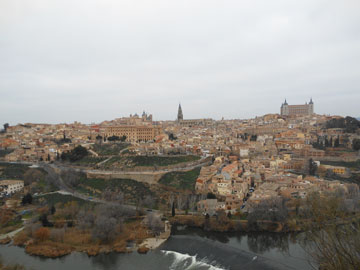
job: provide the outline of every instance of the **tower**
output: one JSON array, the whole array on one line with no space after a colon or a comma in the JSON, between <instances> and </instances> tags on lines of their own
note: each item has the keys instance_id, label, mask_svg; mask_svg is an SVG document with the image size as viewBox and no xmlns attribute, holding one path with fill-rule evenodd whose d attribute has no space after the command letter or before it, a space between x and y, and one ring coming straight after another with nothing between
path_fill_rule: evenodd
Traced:
<instances>
[{"instance_id":1,"label":"tower","mask_svg":"<svg viewBox=\"0 0 360 270\"><path fill-rule=\"evenodd\" d=\"M183 114L180 102L179 104L178 110L177 121L179 122L183 120Z\"/></svg>"},{"instance_id":2,"label":"tower","mask_svg":"<svg viewBox=\"0 0 360 270\"><path fill-rule=\"evenodd\" d=\"M311 98L308 107L309 105L309 109L307 110L309 110L308 114L310 115L314 114L314 104L312 98Z\"/></svg>"},{"instance_id":3,"label":"tower","mask_svg":"<svg viewBox=\"0 0 360 270\"><path fill-rule=\"evenodd\" d=\"M288 104L286 98L285 101L281 106L281 115L289 115L289 109Z\"/></svg>"}]
</instances>

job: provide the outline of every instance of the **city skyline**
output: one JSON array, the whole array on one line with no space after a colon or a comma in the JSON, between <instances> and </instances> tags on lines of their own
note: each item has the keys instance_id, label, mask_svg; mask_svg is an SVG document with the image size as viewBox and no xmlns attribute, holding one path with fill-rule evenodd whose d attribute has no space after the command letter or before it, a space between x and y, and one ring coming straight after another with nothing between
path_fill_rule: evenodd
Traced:
<instances>
[{"instance_id":1,"label":"city skyline","mask_svg":"<svg viewBox=\"0 0 360 270\"><path fill-rule=\"evenodd\" d=\"M5 0L0 3L0 122L14 124L28 122L54 123L79 121L84 123L99 122L146 110L153 114L155 120L175 120L177 115L174 109L180 100L183 106L185 118L244 119L271 113L279 113L279 108L285 97L291 104L302 104L311 97L316 101L316 113L359 117L358 102L360 98L360 67L359 2L351 0L339 1L255 1L250 2L184 1L178 3L158 0L151 3L139 0L139 5L133 5L128 1L101 1L77 1L73 2L39 0L18 2Z\"/></svg>"},{"instance_id":2,"label":"city skyline","mask_svg":"<svg viewBox=\"0 0 360 270\"><path fill-rule=\"evenodd\" d=\"M10 125L14 125L27 123L50 124L68 124L76 122L79 122L83 124L98 124L105 121L111 121L117 119L130 117L137 116L141 119L141 111L144 115L144 113L149 114L153 116L152 112L148 110L143 109L138 111L133 112L129 112L123 115L115 115L114 117L107 119L103 119L97 122L93 121L89 122L81 122L78 118L70 121L64 121L56 122L52 121L48 122L34 121L25 121L16 123L6 122L3 123L9 123ZM191 119L212 119L216 121L224 119L225 120L240 120L251 119L260 116L260 117L266 115L275 114L282 115L281 110L283 102L280 107L280 112L271 112L265 113L261 115L255 115L252 117L244 118L246 117L224 118L226 117L218 118L213 118L209 116L205 115L203 117L199 117L195 115L192 118L190 114L185 113L184 120ZM178 121L179 112L178 109L174 119L159 119L154 116L154 121ZM301 106L307 106L308 102L306 100L304 103L290 104L288 105ZM332 115L329 113L325 114L318 113L314 110L314 114L325 115ZM356 115L338 115L341 116L350 116L359 119ZM181 102L176 104L182 108ZM312 103L312 97L310 101ZM287 102L287 99L284 100Z\"/></svg>"}]
</instances>

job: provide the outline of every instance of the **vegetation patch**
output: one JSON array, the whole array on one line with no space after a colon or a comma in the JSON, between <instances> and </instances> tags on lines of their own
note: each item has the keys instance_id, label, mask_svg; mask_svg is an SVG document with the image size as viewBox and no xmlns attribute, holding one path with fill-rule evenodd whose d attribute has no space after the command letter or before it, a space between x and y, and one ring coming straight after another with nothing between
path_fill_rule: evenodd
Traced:
<instances>
[{"instance_id":1,"label":"vegetation patch","mask_svg":"<svg viewBox=\"0 0 360 270\"><path fill-rule=\"evenodd\" d=\"M332 128L340 128L345 129L345 132L348 133L355 133L358 128L360 128L360 121L352 117L348 116L344 118L335 118L328 121L327 121L325 125L327 129Z\"/></svg>"},{"instance_id":2,"label":"vegetation patch","mask_svg":"<svg viewBox=\"0 0 360 270\"><path fill-rule=\"evenodd\" d=\"M195 188L196 179L197 179L200 173L200 167L186 172L171 172L164 175L162 177L159 181L159 183L164 185L171 186L178 189L187 190L194 190Z\"/></svg>"},{"instance_id":3,"label":"vegetation patch","mask_svg":"<svg viewBox=\"0 0 360 270\"><path fill-rule=\"evenodd\" d=\"M360 158L359 160L351 162L341 161L321 161L321 164L325 165L338 166L346 167L352 169L360 169Z\"/></svg>"},{"instance_id":4,"label":"vegetation patch","mask_svg":"<svg viewBox=\"0 0 360 270\"><path fill-rule=\"evenodd\" d=\"M120 151L121 151L131 145L127 143L111 143L109 144L94 144L92 147L93 151L94 151L101 156L118 155L119 155Z\"/></svg>"},{"instance_id":5,"label":"vegetation patch","mask_svg":"<svg viewBox=\"0 0 360 270\"><path fill-rule=\"evenodd\" d=\"M99 157L89 156L85 156L85 157L81 159L74 162L73 164L81 166L94 166L99 163L107 159L105 158L107 157Z\"/></svg>"},{"instance_id":6,"label":"vegetation patch","mask_svg":"<svg viewBox=\"0 0 360 270\"><path fill-rule=\"evenodd\" d=\"M200 156L188 155L186 156L128 156L124 157L118 156L112 158L104 164L106 168L115 167L129 167L131 168L140 166L145 167L161 167L173 165L183 163L196 161L200 159Z\"/></svg>"},{"instance_id":7,"label":"vegetation patch","mask_svg":"<svg viewBox=\"0 0 360 270\"><path fill-rule=\"evenodd\" d=\"M61 155L61 159L64 161L68 161L72 162L79 161L89 155L88 150L80 145L78 145L72 150L67 152L63 152Z\"/></svg>"},{"instance_id":8,"label":"vegetation patch","mask_svg":"<svg viewBox=\"0 0 360 270\"><path fill-rule=\"evenodd\" d=\"M3 157L4 157L9 154L13 152L15 150L13 149L0 149L0 158Z\"/></svg>"},{"instance_id":9,"label":"vegetation patch","mask_svg":"<svg viewBox=\"0 0 360 270\"><path fill-rule=\"evenodd\" d=\"M131 161L136 164L134 165L136 166L167 166L182 163L188 162L192 162L200 159L201 158L199 156L189 155L186 156L175 156L171 157L153 156L135 156L131 157Z\"/></svg>"},{"instance_id":10,"label":"vegetation patch","mask_svg":"<svg viewBox=\"0 0 360 270\"><path fill-rule=\"evenodd\" d=\"M51 193L53 194L48 194L36 197L37 201L41 201L44 200L46 201L48 205L55 205L58 203L63 203L63 204L74 201L78 203L80 205L90 204L94 204L95 203L91 202L75 197L71 195L64 195L57 193Z\"/></svg>"},{"instance_id":11,"label":"vegetation patch","mask_svg":"<svg viewBox=\"0 0 360 270\"><path fill-rule=\"evenodd\" d=\"M5 234L12 231L17 229L21 227L23 223L20 216L17 216L15 211L13 211L8 209L4 209L0 211L0 234Z\"/></svg>"},{"instance_id":12,"label":"vegetation patch","mask_svg":"<svg viewBox=\"0 0 360 270\"><path fill-rule=\"evenodd\" d=\"M0 162L0 179L23 179L26 172L30 170L29 165L25 164L10 163L4 162ZM42 172L42 173L46 173L43 169L39 168L36 169Z\"/></svg>"},{"instance_id":13,"label":"vegetation patch","mask_svg":"<svg viewBox=\"0 0 360 270\"><path fill-rule=\"evenodd\" d=\"M90 179L83 179L77 189L81 189L79 191L84 193L85 189L92 195L97 193L101 194L106 190L111 190L109 191L120 193L120 192L124 194L124 198L126 202L136 204L139 200L143 200L147 196L152 196L153 194L152 192L146 184L129 179L112 179L108 180L93 178Z\"/></svg>"}]
</instances>

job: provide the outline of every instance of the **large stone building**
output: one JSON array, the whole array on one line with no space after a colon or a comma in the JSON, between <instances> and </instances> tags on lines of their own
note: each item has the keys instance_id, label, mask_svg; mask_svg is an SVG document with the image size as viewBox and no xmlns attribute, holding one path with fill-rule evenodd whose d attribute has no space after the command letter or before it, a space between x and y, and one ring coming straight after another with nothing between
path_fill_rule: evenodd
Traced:
<instances>
[{"instance_id":1,"label":"large stone building","mask_svg":"<svg viewBox=\"0 0 360 270\"><path fill-rule=\"evenodd\" d=\"M108 137L113 136L123 137L121 136L126 136L126 141L131 142L147 141L154 140L156 136L160 135L161 133L161 127L159 126L142 125L136 126L126 125L122 125L124 126L110 126L105 128L104 136Z\"/></svg>"},{"instance_id":2,"label":"large stone building","mask_svg":"<svg viewBox=\"0 0 360 270\"><path fill-rule=\"evenodd\" d=\"M310 115L314 114L314 104L311 98L310 101L310 102L303 105L288 105L288 104L285 98L285 102L281 105L281 107L280 111L281 115L286 116L306 115Z\"/></svg>"},{"instance_id":3,"label":"large stone building","mask_svg":"<svg viewBox=\"0 0 360 270\"><path fill-rule=\"evenodd\" d=\"M177 123L182 126L188 126L186 127L196 126L204 126L209 125L213 123L213 120L211 119L183 119L183 114L181 106L181 104L179 104L178 111L177 119Z\"/></svg>"},{"instance_id":4,"label":"large stone building","mask_svg":"<svg viewBox=\"0 0 360 270\"><path fill-rule=\"evenodd\" d=\"M137 114L131 115L127 117L118 118L112 121L108 122L103 122L100 129L103 136L107 137L116 136L121 137L126 135L126 141L131 142L138 142L142 141L144 142L154 140L156 136L160 135L162 131L162 127L153 122L153 118L151 114L148 115L145 110L140 118Z\"/></svg>"}]
</instances>

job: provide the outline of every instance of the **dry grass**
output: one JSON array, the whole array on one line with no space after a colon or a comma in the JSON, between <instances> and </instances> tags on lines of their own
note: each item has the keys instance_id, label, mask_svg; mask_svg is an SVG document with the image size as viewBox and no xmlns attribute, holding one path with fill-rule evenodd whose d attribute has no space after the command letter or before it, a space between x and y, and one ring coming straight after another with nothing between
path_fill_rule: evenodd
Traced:
<instances>
[{"instance_id":1,"label":"dry grass","mask_svg":"<svg viewBox=\"0 0 360 270\"><path fill-rule=\"evenodd\" d=\"M0 240L0 245L5 245L11 242L11 238L10 237L6 237L6 238Z\"/></svg>"},{"instance_id":2,"label":"dry grass","mask_svg":"<svg viewBox=\"0 0 360 270\"><path fill-rule=\"evenodd\" d=\"M39 244L33 244L26 246L26 252L31 255L34 255L47 257L54 258L64 256L71 253L74 249L70 246L66 244L61 243L57 243L49 241Z\"/></svg>"},{"instance_id":3,"label":"dry grass","mask_svg":"<svg viewBox=\"0 0 360 270\"><path fill-rule=\"evenodd\" d=\"M35 241L28 236L25 231L18 234L14 240L14 244L20 246L26 246L26 252L32 255L44 256L54 258L63 256L68 254L75 250L85 252L90 256L95 256L103 252L109 252L113 251L121 253L128 252L127 243L134 241L138 244L141 244L145 239L153 236L141 222L141 220L137 220L124 224L123 229L113 242L108 244L101 244L97 241L92 241L91 230L87 230L83 231L76 228L70 228L66 229L64 236L61 241L51 240L46 240L40 243Z\"/></svg>"},{"instance_id":4,"label":"dry grass","mask_svg":"<svg viewBox=\"0 0 360 270\"><path fill-rule=\"evenodd\" d=\"M91 236L91 232L89 231L82 231L75 228L68 228L65 233L64 238L64 243L68 244L72 246L86 246L92 243Z\"/></svg>"},{"instance_id":5,"label":"dry grass","mask_svg":"<svg viewBox=\"0 0 360 270\"><path fill-rule=\"evenodd\" d=\"M22 231L20 232L15 236L13 240L13 244L16 246L24 246L26 242L30 240L30 239L25 231Z\"/></svg>"}]
</instances>

